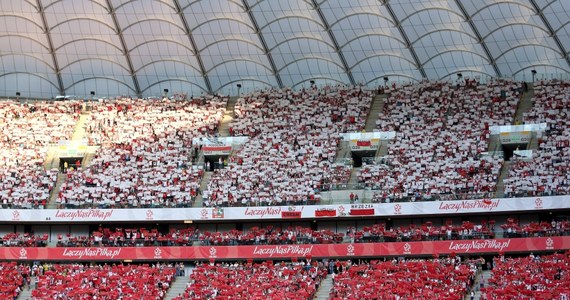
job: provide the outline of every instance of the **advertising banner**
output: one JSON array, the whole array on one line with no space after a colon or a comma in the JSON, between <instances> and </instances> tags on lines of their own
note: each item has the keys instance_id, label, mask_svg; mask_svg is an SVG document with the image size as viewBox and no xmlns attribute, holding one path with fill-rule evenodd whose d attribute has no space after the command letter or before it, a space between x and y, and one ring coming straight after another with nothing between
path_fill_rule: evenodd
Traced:
<instances>
[{"instance_id":1,"label":"advertising banner","mask_svg":"<svg viewBox=\"0 0 570 300\"><path fill-rule=\"evenodd\" d=\"M219 220L278 219L290 217L305 219L309 218L322 217L400 216L449 215L483 213L505 213L519 211L532 211L566 209L570 208L570 196L552 196L548 197L507 198L449 201L433 201L390 203L345 204L327 205L247 207L201 208L161 208L119 209L0 209L0 222L37 222L70 223L130 221L158 221Z\"/></svg>"},{"instance_id":2,"label":"advertising banner","mask_svg":"<svg viewBox=\"0 0 570 300\"><path fill-rule=\"evenodd\" d=\"M447 255L452 254L461 255L511 253L537 251L565 251L570 249L570 239L563 237L546 237L542 238L524 238L502 239L408 242L340 244L313 244L279 245L225 246L154 247L95 247L85 248L81 247L73 248L62 247L58 248L42 248L0 247L0 255L4 260L65 261L128 260L138 261L143 260L199 260L222 259L275 259L335 257L370 257L418 255Z\"/></svg>"}]
</instances>

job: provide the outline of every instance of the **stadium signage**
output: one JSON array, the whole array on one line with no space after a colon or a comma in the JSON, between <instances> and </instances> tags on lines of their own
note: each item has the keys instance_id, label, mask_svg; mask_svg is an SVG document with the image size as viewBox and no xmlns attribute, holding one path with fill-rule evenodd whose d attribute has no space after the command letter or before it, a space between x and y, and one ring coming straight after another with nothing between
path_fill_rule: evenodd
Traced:
<instances>
[{"instance_id":1,"label":"stadium signage","mask_svg":"<svg viewBox=\"0 0 570 300\"><path fill-rule=\"evenodd\" d=\"M511 242L511 239L500 241L493 239L483 240L459 241L451 241L449 246L449 250L456 251L462 251L466 253L475 250L498 251L500 252L507 248L508 248Z\"/></svg>"},{"instance_id":2,"label":"stadium signage","mask_svg":"<svg viewBox=\"0 0 570 300\"><path fill-rule=\"evenodd\" d=\"M294 256L295 257L301 256L302 257L311 254L314 246L312 245L287 245L285 246L278 245L274 246L255 246L253 253L256 257L268 257L272 258L274 255L278 255L280 257Z\"/></svg>"},{"instance_id":3,"label":"stadium signage","mask_svg":"<svg viewBox=\"0 0 570 300\"><path fill-rule=\"evenodd\" d=\"M282 211L282 207L271 207L255 208L251 208L247 207L244 213L245 216L252 216L256 217L263 218L266 216L276 217L281 216Z\"/></svg>"},{"instance_id":4,"label":"stadium signage","mask_svg":"<svg viewBox=\"0 0 570 300\"><path fill-rule=\"evenodd\" d=\"M570 196L549 196L551 197L467 200L453 201L427 201L392 203L371 203L354 205L348 204L293 206L249 207L199 208L154 208L120 209L0 209L0 222L13 223L24 221L41 223L50 222L109 222L140 221L144 222L200 220L222 219L227 220L278 219L288 218L311 219L316 217L333 219L338 217L347 218L370 216L390 217L395 216L447 215L451 214L478 213L484 214L489 212L506 213L520 211L529 211L570 209Z\"/></svg>"},{"instance_id":5,"label":"stadium signage","mask_svg":"<svg viewBox=\"0 0 570 300\"><path fill-rule=\"evenodd\" d=\"M72 221L76 219L92 219L105 220L109 218L113 215L113 209L108 210L96 209L89 209L87 210L57 210L55 214L55 219L61 219L68 220Z\"/></svg>"},{"instance_id":6,"label":"stadium signage","mask_svg":"<svg viewBox=\"0 0 570 300\"><path fill-rule=\"evenodd\" d=\"M113 259L120 255L122 248L103 248L74 248L70 249L65 247L61 256L74 259L93 258L104 258Z\"/></svg>"},{"instance_id":7,"label":"stadium signage","mask_svg":"<svg viewBox=\"0 0 570 300\"><path fill-rule=\"evenodd\" d=\"M444 201L440 202L439 206L439 210L448 211L453 211L457 212L465 210L472 210L476 209L481 210L487 210L491 211L499 207L500 199L490 200L492 199L483 199L479 200L474 200L452 201Z\"/></svg>"},{"instance_id":8,"label":"stadium signage","mask_svg":"<svg viewBox=\"0 0 570 300\"><path fill-rule=\"evenodd\" d=\"M314 244L278 245L210 246L176 247L91 247L87 248L35 247L0 247L0 256L4 260L79 261L108 261L131 260L135 261L168 260L254 259L262 260L267 259L312 258L328 257L332 258L394 256L406 255L415 256L421 255L486 254L511 253L538 251L565 251L570 249L570 238L558 236L556 237L519 238L508 239L478 240L402 242L363 243L349 244Z\"/></svg>"}]
</instances>

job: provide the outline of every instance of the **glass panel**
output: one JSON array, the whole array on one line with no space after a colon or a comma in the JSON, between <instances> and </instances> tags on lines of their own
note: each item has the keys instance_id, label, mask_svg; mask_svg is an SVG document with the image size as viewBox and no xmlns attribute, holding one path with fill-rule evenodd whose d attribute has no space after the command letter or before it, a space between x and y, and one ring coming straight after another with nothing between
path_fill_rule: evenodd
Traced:
<instances>
[{"instance_id":1,"label":"glass panel","mask_svg":"<svg viewBox=\"0 0 570 300\"><path fill-rule=\"evenodd\" d=\"M200 74L201 70L190 39L185 30L182 18L176 13L173 2L149 1L133 1L124 4L114 3L117 10L116 15L122 29L125 42L129 50L129 54L138 79L141 92L146 94L155 89L154 85L158 82L167 82L171 80L182 83L176 83L178 89L185 87L191 90L179 92L190 94L207 89L204 79Z\"/></svg>"},{"instance_id":2,"label":"glass panel","mask_svg":"<svg viewBox=\"0 0 570 300\"><path fill-rule=\"evenodd\" d=\"M568 65L560 56L560 54L551 49L540 46L530 45L526 46L515 48L506 55L497 60L497 64L505 76L515 75L524 69L531 66L550 65L568 71Z\"/></svg>"},{"instance_id":3,"label":"glass panel","mask_svg":"<svg viewBox=\"0 0 570 300\"><path fill-rule=\"evenodd\" d=\"M282 71L282 77L283 83L287 86L295 88L309 87L308 79L317 78L330 79L339 83L345 83L349 82L347 75L341 67L323 60L307 58L291 64ZM298 86L303 83L306 83L302 86Z\"/></svg>"},{"instance_id":4,"label":"glass panel","mask_svg":"<svg viewBox=\"0 0 570 300\"><path fill-rule=\"evenodd\" d=\"M10 74L3 73L0 77L0 95L13 99L18 91L21 93L20 99L51 99L59 94L57 86L57 80L54 73L45 75L43 74L26 74L24 73Z\"/></svg>"},{"instance_id":5,"label":"glass panel","mask_svg":"<svg viewBox=\"0 0 570 300\"><path fill-rule=\"evenodd\" d=\"M253 79L260 81L265 85L277 86L276 80L271 70L259 64L239 60L237 61L228 61L211 70L208 75L214 91L216 91L224 86L230 84L234 85L241 82L242 79L246 80ZM252 76L244 76L244 74L252 74Z\"/></svg>"},{"instance_id":6,"label":"glass panel","mask_svg":"<svg viewBox=\"0 0 570 300\"><path fill-rule=\"evenodd\" d=\"M190 94L196 94L206 90L206 86L201 86L195 85L195 82L202 82L202 75L194 68L187 64L181 63L177 61L170 61L166 60L164 61L155 61L140 69L137 73L137 79L144 92L150 87L156 84L167 85L167 82L174 81L186 82L189 84L193 82L194 86L191 85L192 90L182 91L169 88L170 91L183 92ZM158 96L162 94L154 94L150 96ZM169 87L165 86L161 91L165 88Z\"/></svg>"},{"instance_id":7,"label":"glass panel","mask_svg":"<svg viewBox=\"0 0 570 300\"><path fill-rule=\"evenodd\" d=\"M106 78L111 81L117 81L133 89L130 95L134 94L133 79L124 68L115 63L108 61L94 59L79 61L70 65L64 70L62 70L61 76L68 95L72 94L66 89L74 86L77 82L93 78ZM107 90L105 85L101 87L95 87L98 96L117 96L116 91L114 90ZM87 91L79 91L84 93Z\"/></svg>"}]
</instances>

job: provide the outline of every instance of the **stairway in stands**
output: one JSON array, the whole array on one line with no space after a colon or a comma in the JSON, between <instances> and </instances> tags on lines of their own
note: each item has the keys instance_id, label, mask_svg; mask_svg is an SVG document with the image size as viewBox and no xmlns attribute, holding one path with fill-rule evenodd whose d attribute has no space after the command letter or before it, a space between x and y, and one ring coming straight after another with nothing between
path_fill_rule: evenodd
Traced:
<instances>
[{"instance_id":1,"label":"stairway in stands","mask_svg":"<svg viewBox=\"0 0 570 300\"><path fill-rule=\"evenodd\" d=\"M74 141L80 141L84 139L86 130L85 124L89 120L90 112L83 110L74 128L74 131L71 140ZM50 197L47 206L50 209L54 209L58 207L56 201L58 197L60 189L64 182L67 175L59 172L56 183L54 187L50 193ZM48 156L45 161L50 165L49 169L55 168L59 169L58 147L54 145L48 152ZM95 155L96 147L89 146L85 154L85 156L82 162L83 169L92 159Z\"/></svg>"},{"instance_id":2,"label":"stairway in stands","mask_svg":"<svg viewBox=\"0 0 570 300\"><path fill-rule=\"evenodd\" d=\"M322 280L319 288L314 298L316 300L324 300L329 299L329 297L330 291L333 286L332 276L328 275L325 279Z\"/></svg>"},{"instance_id":3,"label":"stairway in stands","mask_svg":"<svg viewBox=\"0 0 570 300\"><path fill-rule=\"evenodd\" d=\"M481 276L475 283L476 286L473 288L475 288L474 299L482 299L482 294L480 289L480 285L481 283L486 287L488 283L488 279L492 277L492 273L490 270L486 270L482 272ZM470 295L468 293L465 298L466 299L470 299Z\"/></svg>"},{"instance_id":4,"label":"stairway in stands","mask_svg":"<svg viewBox=\"0 0 570 300\"><path fill-rule=\"evenodd\" d=\"M186 289L190 277L188 276L178 276L180 277L175 277L175 281L173 282L164 298L166 300L170 300L178 296L183 294Z\"/></svg>"},{"instance_id":5,"label":"stairway in stands","mask_svg":"<svg viewBox=\"0 0 570 300\"><path fill-rule=\"evenodd\" d=\"M213 174L213 172L204 172L200 185L200 193L197 195L193 206L196 207L202 207L203 203L203 192L207 190L209 181Z\"/></svg>"},{"instance_id":6,"label":"stairway in stands","mask_svg":"<svg viewBox=\"0 0 570 300\"><path fill-rule=\"evenodd\" d=\"M385 103L385 100L387 96L386 94L377 94L372 101L371 107L366 121L365 128L366 132L373 132L376 128L376 122L378 119L379 114L383 111Z\"/></svg>"},{"instance_id":7,"label":"stairway in stands","mask_svg":"<svg viewBox=\"0 0 570 300\"><path fill-rule=\"evenodd\" d=\"M237 101L238 97L230 97L229 101L228 101L224 115L222 120L218 129L219 136L222 137L226 137L230 136L229 128L231 123L235 117L235 105Z\"/></svg>"},{"instance_id":8,"label":"stairway in stands","mask_svg":"<svg viewBox=\"0 0 570 300\"><path fill-rule=\"evenodd\" d=\"M532 83L528 83L529 87L528 92L524 92L520 101L517 107L513 121L513 125L522 124L523 118L524 113L531 109L533 104L532 99L534 96L534 91ZM510 170L511 162L505 161L502 167L497 181L495 193L494 198L500 198L504 197L504 180L508 175ZM495 135L490 138L489 144L489 151L500 151L500 142L499 135ZM537 150L538 145L535 133L532 133L532 138L529 144L528 150Z\"/></svg>"},{"instance_id":9,"label":"stairway in stands","mask_svg":"<svg viewBox=\"0 0 570 300\"><path fill-rule=\"evenodd\" d=\"M19 300L31 300L32 298L32 292L34 289L35 277L32 277L31 280L31 288L30 286L29 290L27 286L24 286L22 291L20 293L16 299Z\"/></svg>"}]
</instances>

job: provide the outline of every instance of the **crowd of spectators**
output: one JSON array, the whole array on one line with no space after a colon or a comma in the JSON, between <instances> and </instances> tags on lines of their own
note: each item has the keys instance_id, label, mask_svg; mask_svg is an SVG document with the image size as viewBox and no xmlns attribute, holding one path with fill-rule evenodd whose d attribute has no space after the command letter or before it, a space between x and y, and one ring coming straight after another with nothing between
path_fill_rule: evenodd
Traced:
<instances>
[{"instance_id":1,"label":"crowd of spectators","mask_svg":"<svg viewBox=\"0 0 570 300\"><path fill-rule=\"evenodd\" d=\"M175 300L190 299L217 299L222 300L239 299L264 300L268 299L277 300L289 299L294 300L301 300L312 299L316 292L322 279L326 277L327 270L315 264L293 263L282 263L264 262L260 263L233 264L229 263L218 264L210 263L199 264L192 272L188 286L184 294L174 298Z\"/></svg>"},{"instance_id":2,"label":"crowd of spectators","mask_svg":"<svg viewBox=\"0 0 570 300\"><path fill-rule=\"evenodd\" d=\"M158 263L150 265L128 265L120 264L88 265L75 263L73 264L62 264L42 265L37 268L39 279L32 293L32 300L51 299L94 299L105 300L116 299L159 300L163 299L175 276L176 269L172 264Z\"/></svg>"},{"instance_id":3,"label":"crowd of spectators","mask_svg":"<svg viewBox=\"0 0 570 300\"><path fill-rule=\"evenodd\" d=\"M462 263L459 258L453 258L426 260L398 260L394 258L392 261L373 261L366 263L352 265L333 277L333 287L330 293L330 300L351 299L385 299L389 300L434 299L457 300L463 299L474 283L478 265L474 263Z\"/></svg>"},{"instance_id":4,"label":"crowd of spectators","mask_svg":"<svg viewBox=\"0 0 570 300\"><path fill-rule=\"evenodd\" d=\"M46 247L48 240L48 234L36 235L32 233L8 233L3 235L0 239L0 246L7 247Z\"/></svg>"},{"instance_id":5,"label":"crowd of spectators","mask_svg":"<svg viewBox=\"0 0 570 300\"><path fill-rule=\"evenodd\" d=\"M554 80L535 82L533 104L532 108L523 115L523 121L527 124L539 124L546 123L547 127L545 132L539 135L538 149L533 151L531 160L514 158L508 177L504 179L506 197L525 196L540 196L565 195L570 193L570 81L562 81Z\"/></svg>"},{"instance_id":6,"label":"crowd of spectators","mask_svg":"<svg viewBox=\"0 0 570 300\"><path fill-rule=\"evenodd\" d=\"M524 224L520 224L519 221L514 218L508 218L506 223L500 226L502 227L504 237L534 237L557 236L563 236L570 235L570 221L566 220L553 220L550 222L545 221L539 222L531 222Z\"/></svg>"},{"instance_id":7,"label":"crowd of spectators","mask_svg":"<svg viewBox=\"0 0 570 300\"><path fill-rule=\"evenodd\" d=\"M314 230L309 227L299 226L276 227L269 225L262 227L255 226L244 230L209 231L191 227L180 229L173 228L166 232L162 232L155 228L100 228L89 235L58 234L57 247L86 247L99 246L122 247L145 246L181 246L204 245L210 246L243 245L276 245L299 244L328 244L349 242L358 243L451 240L480 239L490 239L495 237L495 221L476 223L465 221L460 224L454 224L450 219L443 225L435 225L430 221L418 226L411 224L407 226L387 227L385 223L380 223L357 230L353 227L348 227L346 233L327 229Z\"/></svg>"},{"instance_id":8,"label":"crowd of spectators","mask_svg":"<svg viewBox=\"0 0 570 300\"><path fill-rule=\"evenodd\" d=\"M351 168L342 164L335 164L335 158L342 132L359 131L363 129L374 93L359 87L338 87L313 88L296 91L288 89L257 92L239 99L235 106L235 118L230 128L230 134L237 136L249 136L249 141L231 157L226 168L216 171L210 180L204 204L210 206L281 205L288 204L318 204L320 199L319 192L331 184L346 183L350 176Z\"/></svg>"},{"instance_id":9,"label":"crowd of spectators","mask_svg":"<svg viewBox=\"0 0 570 300\"><path fill-rule=\"evenodd\" d=\"M50 192L57 179L57 170L46 170L44 165L48 148L53 145L71 138L80 110L80 103L75 101L63 102L55 102L35 101L31 103L22 103L9 101L0 101L0 122L2 126L0 133L0 201L3 208L44 208L49 198Z\"/></svg>"},{"instance_id":10,"label":"crowd of spectators","mask_svg":"<svg viewBox=\"0 0 570 300\"><path fill-rule=\"evenodd\" d=\"M26 284L28 284L27 280L30 278L30 270L27 266L13 262L0 262L0 298L5 299L15 299L20 293Z\"/></svg>"},{"instance_id":11,"label":"crowd of spectators","mask_svg":"<svg viewBox=\"0 0 570 300\"><path fill-rule=\"evenodd\" d=\"M388 145L388 155L383 158L386 163L365 164L360 170L359 181L367 187L381 191L380 197L387 202L404 201L466 199L492 197L495 191L495 187L499 172L503 162L501 158L482 155L487 151L490 134L489 126L511 124L519 101L522 83L500 80L494 80L485 85L480 85L474 80L461 81L456 87L449 82L434 82L426 81L410 85L396 86L392 88L377 122L377 128L382 131L396 131L396 138Z\"/></svg>"},{"instance_id":12,"label":"crowd of spectators","mask_svg":"<svg viewBox=\"0 0 570 300\"><path fill-rule=\"evenodd\" d=\"M399 226L395 228L386 228L385 224L376 224L372 226L365 226L362 230L349 233L356 243L379 242L423 241L452 240L483 239L490 239L495 237L494 230L494 221L491 221L478 224L468 221L464 221L459 225L454 225L450 220L446 224L441 226L434 225L431 221L426 222L420 226L412 224L408 226Z\"/></svg>"},{"instance_id":13,"label":"crowd of spectators","mask_svg":"<svg viewBox=\"0 0 570 300\"><path fill-rule=\"evenodd\" d=\"M194 138L213 136L223 116L228 98L219 96L208 96L185 101L155 100L135 100L125 99L114 102L104 102L96 104L85 127L87 138L90 144L101 145L96 156L85 170L77 170L68 174L68 178L63 185L57 201L63 207L98 207L102 208L125 207L190 207L199 191L200 181L204 171L202 166L198 166L194 160L198 156L199 146L193 143Z\"/></svg>"},{"instance_id":14,"label":"crowd of spectators","mask_svg":"<svg viewBox=\"0 0 570 300\"><path fill-rule=\"evenodd\" d=\"M512 258L506 258L502 256L494 259L494 267L492 271L492 277L488 280L489 285L482 289L482 299L504 300L511 299L570 299L570 256L566 253L541 256L532 254L526 257Z\"/></svg>"}]
</instances>

